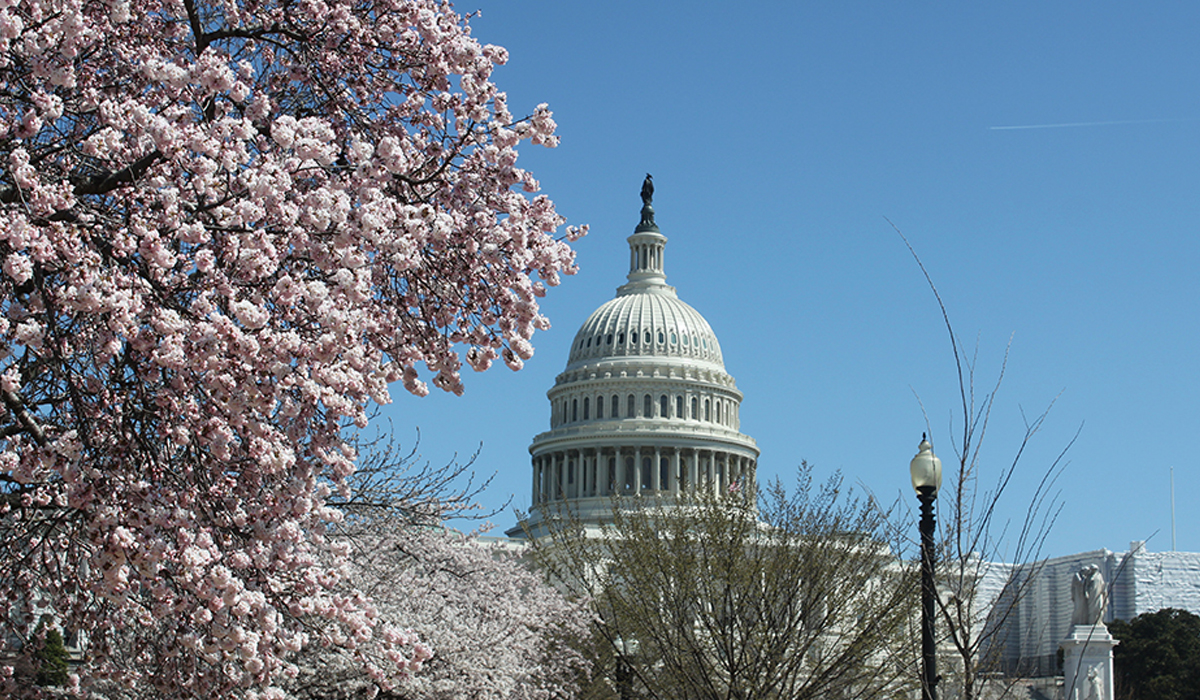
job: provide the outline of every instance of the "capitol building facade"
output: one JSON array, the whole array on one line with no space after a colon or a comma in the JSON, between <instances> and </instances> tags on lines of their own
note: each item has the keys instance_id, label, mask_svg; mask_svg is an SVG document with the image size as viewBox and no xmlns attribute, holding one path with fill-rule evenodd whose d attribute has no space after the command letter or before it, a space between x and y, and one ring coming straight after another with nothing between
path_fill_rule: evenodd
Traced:
<instances>
[{"instance_id":1,"label":"capitol building facade","mask_svg":"<svg viewBox=\"0 0 1200 700\"><path fill-rule=\"evenodd\" d=\"M732 376L726 372L718 339L702 315L678 297L675 288L667 284L664 261L667 239L656 226L651 200L653 188L647 177L640 220L629 240L630 266L626 284L617 288L616 297L594 311L575 334L566 367L548 393L551 408L550 430L536 436L531 445L532 505L524 526L533 531L565 509L585 523L600 523L611 517L613 496L633 496L670 502L701 490L753 489L759 451L753 439L740 432L739 409L742 397ZM519 537L526 531L518 525L506 534Z\"/></svg>"}]
</instances>

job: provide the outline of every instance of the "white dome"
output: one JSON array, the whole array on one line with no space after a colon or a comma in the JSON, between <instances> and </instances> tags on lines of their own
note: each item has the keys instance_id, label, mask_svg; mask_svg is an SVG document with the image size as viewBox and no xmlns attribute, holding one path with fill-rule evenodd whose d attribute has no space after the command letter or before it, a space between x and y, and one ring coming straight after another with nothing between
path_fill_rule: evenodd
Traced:
<instances>
[{"instance_id":1,"label":"white dome","mask_svg":"<svg viewBox=\"0 0 1200 700\"><path fill-rule=\"evenodd\" d=\"M639 358L660 362L666 358L675 359L679 364L725 371L718 341L707 321L691 306L677 298L672 292L642 290L620 296L604 304L591 314L576 335L569 356L567 370L616 361L626 364Z\"/></svg>"},{"instance_id":2,"label":"white dome","mask_svg":"<svg viewBox=\"0 0 1200 700\"><path fill-rule=\"evenodd\" d=\"M666 240L654 222L654 212L644 188L641 222L630 237L630 270L627 283L617 289L617 296L594 311L576 333L566 367L547 394L550 404L550 430L537 435L530 446L533 472L531 524L550 516L565 504L586 521L604 520L610 513L612 495L673 499L703 490L753 489L759 451L753 439L740 431L740 404L743 397L725 368L718 340L703 315L677 297L675 289L667 284L663 263Z\"/></svg>"}]
</instances>

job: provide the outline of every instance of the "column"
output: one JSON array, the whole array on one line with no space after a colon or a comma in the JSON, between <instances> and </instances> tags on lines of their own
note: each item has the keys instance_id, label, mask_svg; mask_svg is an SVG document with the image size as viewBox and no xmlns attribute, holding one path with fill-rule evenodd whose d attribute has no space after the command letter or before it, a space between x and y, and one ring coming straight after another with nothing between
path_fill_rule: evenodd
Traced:
<instances>
[{"instance_id":1,"label":"column","mask_svg":"<svg viewBox=\"0 0 1200 700\"><path fill-rule=\"evenodd\" d=\"M688 470L687 490L689 495L694 495L697 491L698 486L699 464L702 457L702 451L698 450L693 450L692 458L688 464Z\"/></svg>"},{"instance_id":2,"label":"column","mask_svg":"<svg viewBox=\"0 0 1200 700\"><path fill-rule=\"evenodd\" d=\"M679 484L680 468L681 448L675 448L672 454L669 470L669 488L670 492L673 497L678 497L680 492Z\"/></svg>"},{"instance_id":3,"label":"column","mask_svg":"<svg viewBox=\"0 0 1200 700\"><path fill-rule=\"evenodd\" d=\"M641 451L640 447L635 447L634 454L633 474L634 496L640 496L641 490L641 472L642 468L641 459Z\"/></svg>"},{"instance_id":4,"label":"column","mask_svg":"<svg viewBox=\"0 0 1200 700\"><path fill-rule=\"evenodd\" d=\"M542 482L541 484L542 473L541 456L535 456L532 461L533 467L532 501L533 505L539 505L542 501Z\"/></svg>"},{"instance_id":5,"label":"column","mask_svg":"<svg viewBox=\"0 0 1200 700\"><path fill-rule=\"evenodd\" d=\"M654 456L651 471L651 490L657 493L662 490L661 477L661 448L657 446L654 449Z\"/></svg>"}]
</instances>

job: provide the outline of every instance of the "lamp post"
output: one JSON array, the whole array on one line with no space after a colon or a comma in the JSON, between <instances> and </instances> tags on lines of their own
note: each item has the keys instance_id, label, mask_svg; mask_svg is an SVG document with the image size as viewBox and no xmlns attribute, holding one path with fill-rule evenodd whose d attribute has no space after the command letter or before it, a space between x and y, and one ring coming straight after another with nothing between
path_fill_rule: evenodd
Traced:
<instances>
[{"instance_id":1,"label":"lamp post","mask_svg":"<svg viewBox=\"0 0 1200 700\"><path fill-rule=\"evenodd\" d=\"M629 658L637 654L639 645L637 640L627 640L617 636L613 641L616 658L616 680L619 700L633 700L632 690L633 672L630 666Z\"/></svg>"},{"instance_id":2,"label":"lamp post","mask_svg":"<svg viewBox=\"0 0 1200 700\"><path fill-rule=\"evenodd\" d=\"M935 567L934 536L935 523L933 509L942 478L941 461L933 454L932 447L923 434L918 453L910 462L910 472L913 486L919 496L921 517L920 524L922 573L921 584L922 612L922 653L923 663L922 686L922 700L937 700L936 644L934 635L935 605L936 592L934 579Z\"/></svg>"}]
</instances>

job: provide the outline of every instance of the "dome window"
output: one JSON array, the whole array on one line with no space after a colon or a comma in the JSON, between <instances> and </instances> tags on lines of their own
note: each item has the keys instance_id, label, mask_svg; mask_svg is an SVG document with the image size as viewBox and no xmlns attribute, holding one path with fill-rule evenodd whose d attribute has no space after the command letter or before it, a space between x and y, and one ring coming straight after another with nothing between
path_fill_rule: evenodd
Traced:
<instances>
[{"instance_id":1,"label":"dome window","mask_svg":"<svg viewBox=\"0 0 1200 700\"><path fill-rule=\"evenodd\" d=\"M684 418L684 401L683 397L676 395L675 418Z\"/></svg>"},{"instance_id":2,"label":"dome window","mask_svg":"<svg viewBox=\"0 0 1200 700\"><path fill-rule=\"evenodd\" d=\"M704 406L704 420L711 422L711 400L706 398Z\"/></svg>"},{"instance_id":3,"label":"dome window","mask_svg":"<svg viewBox=\"0 0 1200 700\"><path fill-rule=\"evenodd\" d=\"M668 399L666 395L661 395L659 403L660 417L665 418L669 418L668 411Z\"/></svg>"},{"instance_id":4,"label":"dome window","mask_svg":"<svg viewBox=\"0 0 1200 700\"><path fill-rule=\"evenodd\" d=\"M663 332L659 330L658 335L658 343L660 344L664 344L665 342L665 336Z\"/></svg>"},{"instance_id":5,"label":"dome window","mask_svg":"<svg viewBox=\"0 0 1200 700\"><path fill-rule=\"evenodd\" d=\"M635 399L634 395L630 394L627 400L627 416L625 417L631 418L635 417Z\"/></svg>"},{"instance_id":6,"label":"dome window","mask_svg":"<svg viewBox=\"0 0 1200 700\"><path fill-rule=\"evenodd\" d=\"M618 344L624 344L625 342L625 333L621 331L618 335Z\"/></svg>"},{"instance_id":7,"label":"dome window","mask_svg":"<svg viewBox=\"0 0 1200 700\"><path fill-rule=\"evenodd\" d=\"M596 405L596 419L603 419L604 415L604 397L598 395Z\"/></svg>"},{"instance_id":8,"label":"dome window","mask_svg":"<svg viewBox=\"0 0 1200 700\"><path fill-rule=\"evenodd\" d=\"M687 334L686 333L682 335L682 342L685 346L689 345L689 339Z\"/></svg>"},{"instance_id":9,"label":"dome window","mask_svg":"<svg viewBox=\"0 0 1200 700\"><path fill-rule=\"evenodd\" d=\"M595 340L595 344L597 348L599 348L601 344L602 336L598 335Z\"/></svg>"},{"instance_id":10,"label":"dome window","mask_svg":"<svg viewBox=\"0 0 1200 700\"><path fill-rule=\"evenodd\" d=\"M677 343L677 336L675 332L671 332L671 344L674 345Z\"/></svg>"},{"instance_id":11,"label":"dome window","mask_svg":"<svg viewBox=\"0 0 1200 700\"><path fill-rule=\"evenodd\" d=\"M606 340L606 344L608 345L612 345L613 341L613 334L609 333L607 336Z\"/></svg>"},{"instance_id":12,"label":"dome window","mask_svg":"<svg viewBox=\"0 0 1200 700\"><path fill-rule=\"evenodd\" d=\"M650 394L644 395L643 417L647 418L652 417L653 408L652 405L652 400Z\"/></svg>"},{"instance_id":13,"label":"dome window","mask_svg":"<svg viewBox=\"0 0 1200 700\"><path fill-rule=\"evenodd\" d=\"M694 419L698 419L698 398L693 397L691 401L691 413L690 418Z\"/></svg>"},{"instance_id":14,"label":"dome window","mask_svg":"<svg viewBox=\"0 0 1200 700\"><path fill-rule=\"evenodd\" d=\"M590 347L591 345L591 338L589 337L586 342L586 347Z\"/></svg>"},{"instance_id":15,"label":"dome window","mask_svg":"<svg viewBox=\"0 0 1200 700\"><path fill-rule=\"evenodd\" d=\"M578 420L578 399L572 400L571 421L573 422Z\"/></svg>"},{"instance_id":16,"label":"dome window","mask_svg":"<svg viewBox=\"0 0 1200 700\"><path fill-rule=\"evenodd\" d=\"M583 402L583 420L589 420L589 412L590 402L589 398L584 397Z\"/></svg>"},{"instance_id":17,"label":"dome window","mask_svg":"<svg viewBox=\"0 0 1200 700\"><path fill-rule=\"evenodd\" d=\"M631 332L630 340L631 344L638 344L638 333L636 330Z\"/></svg>"},{"instance_id":18,"label":"dome window","mask_svg":"<svg viewBox=\"0 0 1200 700\"><path fill-rule=\"evenodd\" d=\"M611 414L613 418L619 418L619 398L617 395L613 395L611 399Z\"/></svg>"}]
</instances>

